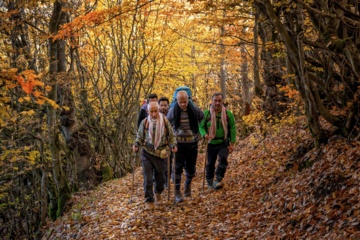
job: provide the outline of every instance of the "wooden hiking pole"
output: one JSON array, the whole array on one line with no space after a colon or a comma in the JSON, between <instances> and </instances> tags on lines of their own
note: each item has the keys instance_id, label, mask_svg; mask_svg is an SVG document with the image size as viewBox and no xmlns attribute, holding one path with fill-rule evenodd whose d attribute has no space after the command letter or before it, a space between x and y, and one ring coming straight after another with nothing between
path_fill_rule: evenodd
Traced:
<instances>
[{"instance_id":1,"label":"wooden hiking pole","mask_svg":"<svg viewBox=\"0 0 360 240\"><path fill-rule=\"evenodd\" d=\"M171 171L170 161L171 151L170 151L167 158L167 189L168 187L167 191L168 189L167 198L169 202L170 198L170 185L171 187L170 180L170 176L171 174L170 169Z\"/></svg>"},{"instance_id":2,"label":"wooden hiking pole","mask_svg":"<svg viewBox=\"0 0 360 240\"><path fill-rule=\"evenodd\" d=\"M131 165L132 169L132 180L131 193L129 203L132 203L133 202L132 197L133 197L134 185L134 179L135 165L137 152L134 152L133 156L133 160Z\"/></svg>"},{"instance_id":3,"label":"wooden hiking pole","mask_svg":"<svg viewBox=\"0 0 360 240\"><path fill-rule=\"evenodd\" d=\"M172 167L173 171L172 172L173 176L174 190L174 204L176 204L176 186L175 171L176 155L176 153L174 153L173 165Z\"/></svg>"},{"instance_id":4,"label":"wooden hiking pole","mask_svg":"<svg viewBox=\"0 0 360 240\"><path fill-rule=\"evenodd\" d=\"M205 185L206 171L206 167L208 156L207 150L208 148L208 144L206 139L204 139L204 143L202 144L205 144L205 153L204 166L203 181L202 189L204 192Z\"/></svg>"}]
</instances>

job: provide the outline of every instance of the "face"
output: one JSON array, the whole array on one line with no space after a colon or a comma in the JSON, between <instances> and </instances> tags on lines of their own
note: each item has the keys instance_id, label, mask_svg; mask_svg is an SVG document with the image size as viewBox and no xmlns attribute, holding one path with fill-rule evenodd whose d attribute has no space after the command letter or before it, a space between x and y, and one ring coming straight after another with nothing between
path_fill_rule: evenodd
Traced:
<instances>
[{"instance_id":1,"label":"face","mask_svg":"<svg viewBox=\"0 0 360 240\"><path fill-rule=\"evenodd\" d=\"M159 107L157 103L158 102L151 102L150 104L149 102L148 109L148 113L152 120L153 119L157 119L159 114Z\"/></svg>"},{"instance_id":2,"label":"face","mask_svg":"<svg viewBox=\"0 0 360 240\"><path fill-rule=\"evenodd\" d=\"M160 112L164 114L167 114L169 107L169 105L167 101L160 101L159 105L160 107Z\"/></svg>"},{"instance_id":3,"label":"face","mask_svg":"<svg viewBox=\"0 0 360 240\"><path fill-rule=\"evenodd\" d=\"M223 103L223 100L221 95L216 95L218 96L214 96L212 99L212 105L214 108L215 112L217 112L221 111Z\"/></svg>"},{"instance_id":4,"label":"face","mask_svg":"<svg viewBox=\"0 0 360 240\"><path fill-rule=\"evenodd\" d=\"M182 110L186 110L187 109L188 101L188 97L185 95L179 95L177 98L177 102L180 107Z\"/></svg>"},{"instance_id":5,"label":"face","mask_svg":"<svg viewBox=\"0 0 360 240\"><path fill-rule=\"evenodd\" d=\"M149 102L157 102L159 100L156 98L149 98Z\"/></svg>"}]
</instances>

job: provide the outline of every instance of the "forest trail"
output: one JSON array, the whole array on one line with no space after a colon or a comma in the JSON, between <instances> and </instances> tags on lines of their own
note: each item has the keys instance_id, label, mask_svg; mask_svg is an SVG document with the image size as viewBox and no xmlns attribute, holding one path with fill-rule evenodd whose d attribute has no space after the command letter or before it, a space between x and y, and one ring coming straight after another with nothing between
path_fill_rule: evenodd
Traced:
<instances>
[{"instance_id":1,"label":"forest trail","mask_svg":"<svg viewBox=\"0 0 360 240\"><path fill-rule=\"evenodd\" d=\"M167 190L163 191L161 203L149 204L144 203L143 182L141 167L137 168L135 172L134 191L131 195L132 175L128 174L124 178L112 180L101 185L89 195L83 196L80 192L75 198L71 211L55 222L46 232L43 239L172 239L201 239L208 238L213 239L220 236L230 239L232 237L239 238L235 232L237 219L246 212L241 206L241 186L238 180L241 176L236 168L235 154L230 156L229 166L224 188L220 190L207 189L206 183L203 192L204 157L203 153L198 156L196 176L193 181L192 196L184 198L184 202L175 204L174 200L173 183L171 187L169 202L167 198ZM238 176L233 179L234 174Z\"/></svg>"},{"instance_id":2,"label":"forest trail","mask_svg":"<svg viewBox=\"0 0 360 240\"><path fill-rule=\"evenodd\" d=\"M194 178L192 196L186 198L183 203L174 204L173 191L171 191L169 203L167 199L167 190L162 194L163 202L159 204L144 204L141 167L137 168L135 172L134 191L131 197L132 174L102 184L92 192L75 194L72 200L71 209L63 216L54 222L50 222L43 229L43 239L229 239L360 239L360 201L360 142L347 143L345 139L334 136L328 144L318 149L309 147L312 141L306 129L300 126L288 126L277 133L269 134L266 138L256 142L256 136L252 135L238 142L235 152L230 155L228 170L224 179L225 187L220 190L206 189L202 191L204 164L204 154L200 153L198 157L196 178Z\"/></svg>"}]
</instances>

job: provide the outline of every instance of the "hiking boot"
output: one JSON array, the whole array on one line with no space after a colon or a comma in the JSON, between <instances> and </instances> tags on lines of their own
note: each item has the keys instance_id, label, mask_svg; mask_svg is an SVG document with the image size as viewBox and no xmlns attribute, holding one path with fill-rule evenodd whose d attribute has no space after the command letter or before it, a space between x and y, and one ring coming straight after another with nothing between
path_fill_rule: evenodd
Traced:
<instances>
[{"instance_id":1,"label":"hiking boot","mask_svg":"<svg viewBox=\"0 0 360 240\"><path fill-rule=\"evenodd\" d=\"M180 203L178 202L183 202L183 198L180 190L176 190L175 195L175 202Z\"/></svg>"},{"instance_id":2,"label":"hiking boot","mask_svg":"<svg viewBox=\"0 0 360 240\"><path fill-rule=\"evenodd\" d=\"M159 202L157 203L161 202L162 198L161 194L159 193L155 193L156 201L157 202Z\"/></svg>"},{"instance_id":3,"label":"hiking boot","mask_svg":"<svg viewBox=\"0 0 360 240\"><path fill-rule=\"evenodd\" d=\"M184 192L184 196L186 197L191 196L191 183L189 184L185 184Z\"/></svg>"},{"instance_id":4,"label":"hiking boot","mask_svg":"<svg viewBox=\"0 0 360 240\"><path fill-rule=\"evenodd\" d=\"M209 189L213 189L214 188L213 181L212 179L206 179L208 186Z\"/></svg>"},{"instance_id":5,"label":"hiking boot","mask_svg":"<svg viewBox=\"0 0 360 240\"><path fill-rule=\"evenodd\" d=\"M155 201L155 200L152 196L151 198L147 198L145 201L145 203L154 203Z\"/></svg>"},{"instance_id":6,"label":"hiking boot","mask_svg":"<svg viewBox=\"0 0 360 240\"><path fill-rule=\"evenodd\" d=\"M223 182L222 184L221 180L215 180L213 185L214 189L219 189L223 188Z\"/></svg>"}]
</instances>

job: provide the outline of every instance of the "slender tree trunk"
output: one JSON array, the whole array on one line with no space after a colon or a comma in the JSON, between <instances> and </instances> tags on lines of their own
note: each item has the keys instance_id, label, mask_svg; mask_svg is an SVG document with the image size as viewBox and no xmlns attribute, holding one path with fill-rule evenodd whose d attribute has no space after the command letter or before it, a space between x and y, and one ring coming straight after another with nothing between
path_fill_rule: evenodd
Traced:
<instances>
[{"instance_id":1,"label":"slender tree trunk","mask_svg":"<svg viewBox=\"0 0 360 240\"><path fill-rule=\"evenodd\" d=\"M263 95L263 91L261 85L260 79L259 60L259 44L258 40L259 22L259 11L258 6L255 5L254 7L255 11L254 28L253 33L254 31L254 57L253 66L254 64L253 73L254 77L255 93L256 96L260 97Z\"/></svg>"},{"instance_id":2,"label":"slender tree trunk","mask_svg":"<svg viewBox=\"0 0 360 240\"><path fill-rule=\"evenodd\" d=\"M245 116L250 114L250 105L251 101L250 96L250 91L248 75L248 64L247 60L246 53L245 45L243 43L240 47L241 57L241 78L243 97L243 101L242 114Z\"/></svg>"},{"instance_id":3,"label":"slender tree trunk","mask_svg":"<svg viewBox=\"0 0 360 240\"><path fill-rule=\"evenodd\" d=\"M53 220L62 214L65 204L70 198L70 190L61 163L59 138L58 121L55 107L49 104L47 105L47 113L49 137L49 142L52 159L53 171L53 178L55 185L55 196L50 199L50 216ZM51 36L49 39L49 46L50 63L49 72L52 85L52 89L48 96L56 103L59 101L58 96L59 87L57 83L60 70L64 71L64 63L58 60L64 60L62 51L64 51L62 40L54 40ZM55 34L59 29L61 21L64 16L63 7L64 2L59 0L54 2L54 8L49 25L50 33Z\"/></svg>"},{"instance_id":4,"label":"slender tree trunk","mask_svg":"<svg viewBox=\"0 0 360 240\"><path fill-rule=\"evenodd\" d=\"M32 55L30 49L30 44L27 27L23 22L24 14L24 9L21 5L23 4L18 4L17 1L10 1L8 7L9 5L8 11L12 13L10 19L11 22L15 25L11 31L11 41L14 52L12 54L12 64L14 68L18 68L18 72L28 69L35 70L34 64L35 60Z\"/></svg>"},{"instance_id":5,"label":"slender tree trunk","mask_svg":"<svg viewBox=\"0 0 360 240\"><path fill-rule=\"evenodd\" d=\"M196 77L195 73L192 73L191 78L192 76L192 86L193 96L195 99L197 94L196 87ZM195 54L196 53L195 46L193 46L191 47L191 51L192 65L195 70L196 65L196 61Z\"/></svg>"},{"instance_id":6,"label":"slender tree trunk","mask_svg":"<svg viewBox=\"0 0 360 240\"><path fill-rule=\"evenodd\" d=\"M226 48L224 44L222 44L222 39L220 42L220 82L221 92L223 95L225 100L226 98L227 93L226 89L227 75L226 68L225 53ZM224 30L222 26L220 32L222 33L219 35L223 35L224 34Z\"/></svg>"}]
</instances>

